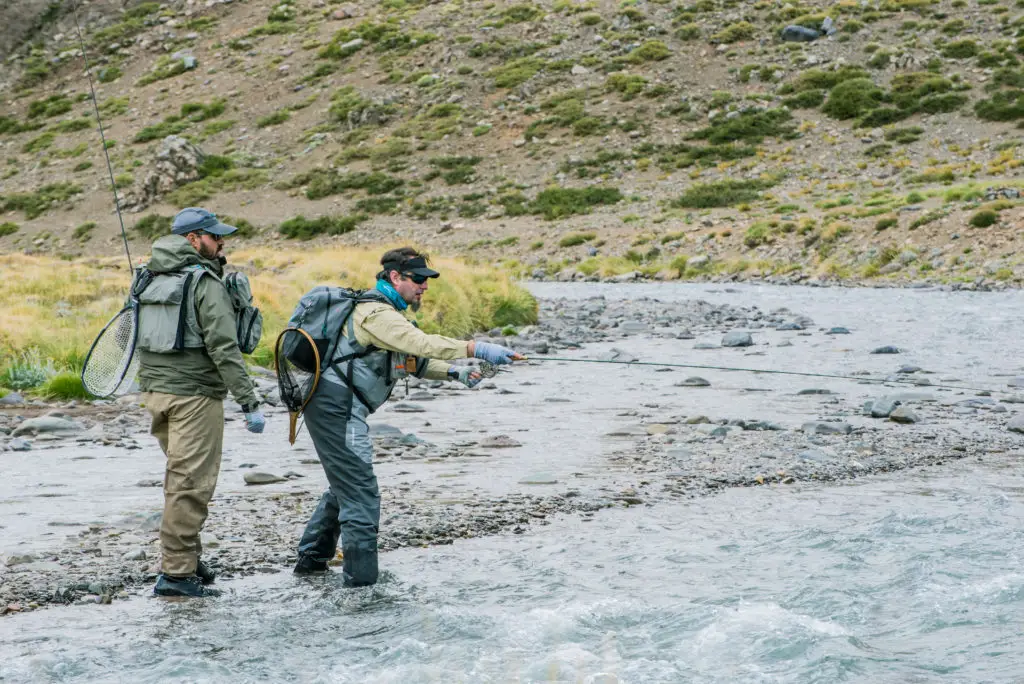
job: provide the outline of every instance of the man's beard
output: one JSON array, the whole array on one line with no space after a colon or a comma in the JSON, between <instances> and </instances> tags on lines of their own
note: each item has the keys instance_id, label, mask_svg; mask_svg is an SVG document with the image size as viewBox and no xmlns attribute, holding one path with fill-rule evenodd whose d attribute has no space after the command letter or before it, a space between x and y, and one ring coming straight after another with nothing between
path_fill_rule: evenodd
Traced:
<instances>
[{"instance_id":1,"label":"man's beard","mask_svg":"<svg viewBox=\"0 0 1024 684\"><path fill-rule=\"evenodd\" d=\"M419 310L421 306L421 301L414 300L413 302L409 303L408 303L410 308L414 313L419 311Z\"/></svg>"}]
</instances>

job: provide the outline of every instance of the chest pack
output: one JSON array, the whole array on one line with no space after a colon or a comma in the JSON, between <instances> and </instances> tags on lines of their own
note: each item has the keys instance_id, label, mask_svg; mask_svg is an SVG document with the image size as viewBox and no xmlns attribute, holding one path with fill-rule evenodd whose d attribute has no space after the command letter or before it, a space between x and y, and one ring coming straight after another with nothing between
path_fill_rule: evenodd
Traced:
<instances>
[{"instance_id":1,"label":"chest pack","mask_svg":"<svg viewBox=\"0 0 1024 684\"><path fill-rule=\"evenodd\" d=\"M359 290L328 286L318 286L303 295L287 324L289 328L299 328L306 332L313 341L321 363L317 369L316 355L305 337L297 335L289 337L281 350L290 362L306 373L320 372L327 381L339 382L349 388L354 396L372 412L386 401L397 381L409 375L421 376L426 371L426 363L420 362L415 357L359 344L355 336L353 313L358 303L373 302L394 306L384 295L375 290Z\"/></svg>"},{"instance_id":2,"label":"chest pack","mask_svg":"<svg viewBox=\"0 0 1024 684\"><path fill-rule=\"evenodd\" d=\"M142 350L157 353L172 353L184 350L204 347L203 333L198 320L196 292L200 280L205 277L213 278L224 285L230 297L236 320L236 339L242 353L251 354L258 344L262 333L262 314L252 303L251 287L246 276L235 271L223 279L201 266L194 265L175 272L154 273L144 268L138 271L133 292L139 303L138 346Z\"/></svg>"}]
</instances>

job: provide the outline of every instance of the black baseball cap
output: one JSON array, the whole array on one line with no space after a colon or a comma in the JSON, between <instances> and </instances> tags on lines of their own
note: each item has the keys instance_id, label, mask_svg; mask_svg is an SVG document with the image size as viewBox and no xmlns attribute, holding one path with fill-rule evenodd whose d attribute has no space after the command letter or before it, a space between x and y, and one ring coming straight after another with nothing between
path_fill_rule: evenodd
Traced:
<instances>
[{"instance_id":1,"label":"black baseball cap","mask_svg":"<svg viewBox=\"0 0 1024 684\"><path fill-rule=\"evenodd\" d=\"M185 235L192 232L203 231L218 236L225 236L235 232L238 228L220 222L215 214L202 208L185 208L174 217L172 224L172 233L178 235Z\"/></svg>"},{"instance_id":2,"label":"black baseball cap","mask_svg":"<svg viewBox=\"0 0 1024 684\"><path fill-rule=\"evenodd\" d=\"M405 260L401 262L387 262L382 265L385 270L394 270L404 274L416 275L428 278L437 278L441 273L428 267L426 260L421 256L417 256Z\"/></svg>"}]
</instances>

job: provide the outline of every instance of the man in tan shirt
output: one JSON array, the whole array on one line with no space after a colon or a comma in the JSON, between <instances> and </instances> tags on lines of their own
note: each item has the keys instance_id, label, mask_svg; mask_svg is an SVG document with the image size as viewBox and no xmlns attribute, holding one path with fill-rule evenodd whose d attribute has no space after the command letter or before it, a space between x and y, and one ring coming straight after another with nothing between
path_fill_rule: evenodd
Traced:
<instances>
[{"instance_id":1,"label":"man in tan shirt","mask_svg":"<svg viewBox=\"0 0 1024 684\"><path fill-rule=\"evenodd\" d=\"M377 541L380 513L380 494L372 463L372 443L365 418L386 401L397 381L409 375L427 379L458 380L473 388L481 377L472 367L451 365L450 361L473 356L494 364L505 364L524 358L512 350L492 343L461 340L423 333L407 315L418 310L430 279L441 275L429 267L426 257L409 247L386 252L381 259L382 268L369 300L358 303L345 325L337 347L335 362L328 367L304 412L305 421L330 485L323 495L300 540L295 573L302 575L328 571L327 562L335 556L340 535L343 552L343 578L346 586L374 585L378 577Z\"/></svg>"}]
</instances>

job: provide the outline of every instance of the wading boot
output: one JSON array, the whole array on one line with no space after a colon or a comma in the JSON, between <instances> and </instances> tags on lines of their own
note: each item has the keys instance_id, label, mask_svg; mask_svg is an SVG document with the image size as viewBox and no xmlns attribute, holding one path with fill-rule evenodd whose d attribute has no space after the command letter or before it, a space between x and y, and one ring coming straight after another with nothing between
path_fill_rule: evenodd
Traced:
<instances>
[{"instance_id":1,"label":"wading boot","mask_svg":"<svg viewBox=\"0 0 1024 684\"><path fill-rule=\"evenodd\" d=\"M200 579L203 585L207 585L211 584L216 580L217 572L208 566L201 560L197 562L197 567L195 572L196 576Z\"/></svg>"},{"instance_id":2,"label":"wading boot","mask_svg":"<svg viewBox=\"0 0 1024 684\"><path fill-rule=\"evenodd\" d=\"M293 571L295 575L315 575L330 572L327 562L317 560L309 556L300 555Z\"/></svg>"},{"instance_id":3,"label":"wading boot","mask_svg":"<svg viewBox=\"0 0 1024 684\"><path fill-rule=\"evenodd\" d=\"M184 577L176 577L160 574L154 588L154 595L168 597L176 597L197 598L219 596L221 591L204 587L201 579L196 575Z\"/></svg>"}]
</instances>

